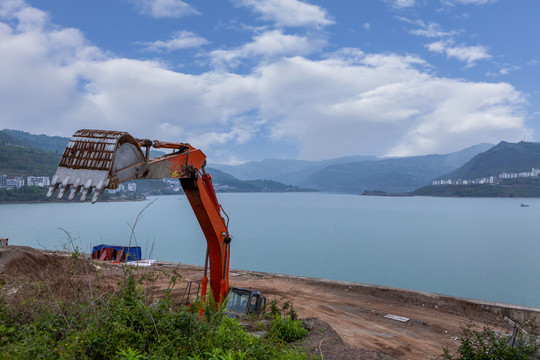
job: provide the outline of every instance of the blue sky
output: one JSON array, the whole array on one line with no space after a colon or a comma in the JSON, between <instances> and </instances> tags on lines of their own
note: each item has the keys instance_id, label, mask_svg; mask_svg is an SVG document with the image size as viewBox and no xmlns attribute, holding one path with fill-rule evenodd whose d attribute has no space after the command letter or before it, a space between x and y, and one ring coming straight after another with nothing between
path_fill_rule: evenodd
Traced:
<instances>
[{"instance_id":1,"label":"blue sky","mask_svg":"<svg viewBox=\"0 0 540 360\"><path fill-rule=\"evenodd\" d=\"M350 155L403 156L450 152L483 142L515 141L538 141L540 128L540 47L538 39L540 27L535 18L540 12L538 0L380 0L344 1L250 0L195 1L167 0L66 0L44 1L0 0L0 127L68 137L79 128L126 130L136 137L187 142L204 150L211 161L231 164L274 157L317 160Z\"/></svg>"}]
</instances>

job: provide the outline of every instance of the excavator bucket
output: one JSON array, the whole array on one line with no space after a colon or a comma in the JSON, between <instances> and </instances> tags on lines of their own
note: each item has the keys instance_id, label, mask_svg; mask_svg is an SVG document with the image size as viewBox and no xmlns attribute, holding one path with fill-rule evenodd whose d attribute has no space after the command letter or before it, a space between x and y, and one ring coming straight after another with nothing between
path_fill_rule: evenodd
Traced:
<instances>
[{"instance_id":1,"label":"excavator bucket","mask_svg":"<svg viewBox=\"0 0 540 360\"><path fill-rule=\"evenodd\" d=\"M71 138L64 152L57 170L51 181L47 197L51 197L55 191L59 190L57 198L61 199L67 191L71 189L68 199L72 200L77 193L81 192L80 200L84 202L93 190L92 203L96 202L106 189L116 189L120 183L139 177L146 171L146 159L136 139L126 132L82 129L76 132Z\"/></svg>"}]
</instances>

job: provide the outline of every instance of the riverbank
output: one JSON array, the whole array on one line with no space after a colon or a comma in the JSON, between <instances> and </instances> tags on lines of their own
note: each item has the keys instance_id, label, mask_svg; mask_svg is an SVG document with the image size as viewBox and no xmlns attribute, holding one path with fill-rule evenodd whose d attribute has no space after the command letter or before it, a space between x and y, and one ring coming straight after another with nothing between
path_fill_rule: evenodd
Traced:
<instances>
[{"instance_id":1,"label":"riverbank","mask_svg":"<svg viewBox=\"0 0 540 360\"><path fill-rule=\"evenodd\" d=\"M413 195L423 196L446 197L459 197L492 198L540 198L540 179L536 178L516 178L514 179L506 179L494 184L444 185L433 185L425 186L414 191Z\"/></svg>"},{"instance_id":2,"label":"riverbank","mask_svg":"<svg viewBox=\"0 0 540 360\"><path fill-rule=\"evenodd\" d=\"M65 199L61 200L41 199L42 200L22 201L0 201L0 205L5 204L34 204L55 203L67 203L80 202L79 200L75 200L71 201ZM135 202L147 201L147 198L127 199L122 199L120 198L116 199L112 198L112 199L100 200L100 202L109 203Z\"/></svg>"},{"instance_id":3,"label":"riverbank","mask_svg":"<svg viewBox=\"0 0 540 360\"><path fill-rule=\"evenodd\" d=\"M241 270L230 270L230 285L258 289L270 299L282 303L290 301L301 318L315 318L328 324L328 332L319 327L317 340L323 353L345 351L354 354L356 350L398 359L442 359L442 349L446 347L453 351L458 348L463 326L471 322L479 328L487 326L505 331L511 330L509 319L519 323L527 320L540 321L540 309L520 306L473 300L429 293L381 286ZM62 259L71 259L73 254L37 250L32 248L15 246L0 248L0 276L6 283L27 277L46 279L53 282L64 274L57 266ZM150 286L154 294L161 294L168 289L176 303L182 299L188 281L197 281L202 277L203 269L198 266L157 261L150 266L134 268L137 273L143 275L152 275L153 280ZM114 287L123 276L126 265L88 260L93 270L86 275L93 278L99 273L100 284ZM345 344L339 348L327 348L325 342L334 343L339 340L330 337L334 330ZM172 285L171 279L179 274L183 280ZM394 315L408 320L403 322L386 316ZM84 283L86 277L82 274L78 277ZM4 287L2 296L9 290Z\"/></svg>"}]
</instances>

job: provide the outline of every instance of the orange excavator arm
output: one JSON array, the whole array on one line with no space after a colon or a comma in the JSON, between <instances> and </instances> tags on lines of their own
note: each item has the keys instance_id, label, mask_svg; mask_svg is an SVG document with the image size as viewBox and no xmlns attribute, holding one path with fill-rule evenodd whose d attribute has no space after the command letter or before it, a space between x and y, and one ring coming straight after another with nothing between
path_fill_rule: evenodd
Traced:
<instances>
[{"instance_id":1,"label":"orange excavator arm","mask_svg":"<svg viewBox=\"0 0 540 360\"><path fill-rule=\"evenodd\" d=\"M223 211L217 199L212 183L211 176L205 172L206 157L202 151L184 143L175 143L137 139L125 132L83 129L76 132L70 140L63 155L56 173L51 182L48 198L59 188L58 199L62 198L67 190L71 190L69 201L80 191L82 202L93 192L92 203L96 202L106 188L116 189L120 183L136 179L153 179L178 178L200 225L207 242L207 250L201 294L205 299L208 280L207 271L209 264L210 274L210 285L215 302L221 306L226 296L229 286L229 263L231 238L228 231L227 223L222 215ZM171 153L149 159L150 148L162 148L174 150ZM147 150L143 153L142 148Z\"/></svg>"}]
</instances>

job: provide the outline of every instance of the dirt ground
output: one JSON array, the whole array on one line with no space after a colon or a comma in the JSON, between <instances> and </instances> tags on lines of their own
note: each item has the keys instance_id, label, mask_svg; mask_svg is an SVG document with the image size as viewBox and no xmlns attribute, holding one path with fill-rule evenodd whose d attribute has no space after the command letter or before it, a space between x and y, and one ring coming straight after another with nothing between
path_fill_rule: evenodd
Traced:
<instances>
[{"instance_id":1,"label":"dirt ground","mask_svg":"<svg viewBox=\"0 0 540 360\"><path fill-rule=\"evenodd\" d=\"M258 289L270 300L274 299L282 303L286 301L292 302L295 310L311 329L303 344L310 351L327 359L442 359L443 348L448 348L454 353L458 346L462 327L472 321L478 327L486 325L504 331L510 331L509 324L505 317L520 322L526 319L540 320L540 309L481 302L407 290L369 285L237 270L230 270L230 286ZM67 254L46 252L24 247L11 246L0 249L0 276L6 279L47 272L48 276L58 268L58 258ZM171 286L170 275L175 272L182 276L183 281L176 284L172 289L173 298L179 302L185 294L187 281L198 281L202 275L202 268L197 266L157 262L148 267L136 267L138 274L151 273L159 275L150 285L158 293ZM91 268L100 272L102 281L114 285L121 278L125 265L91 260ZM385 317L390 314L404 318L405 322Z\"/></svg>"}]
</instances>

